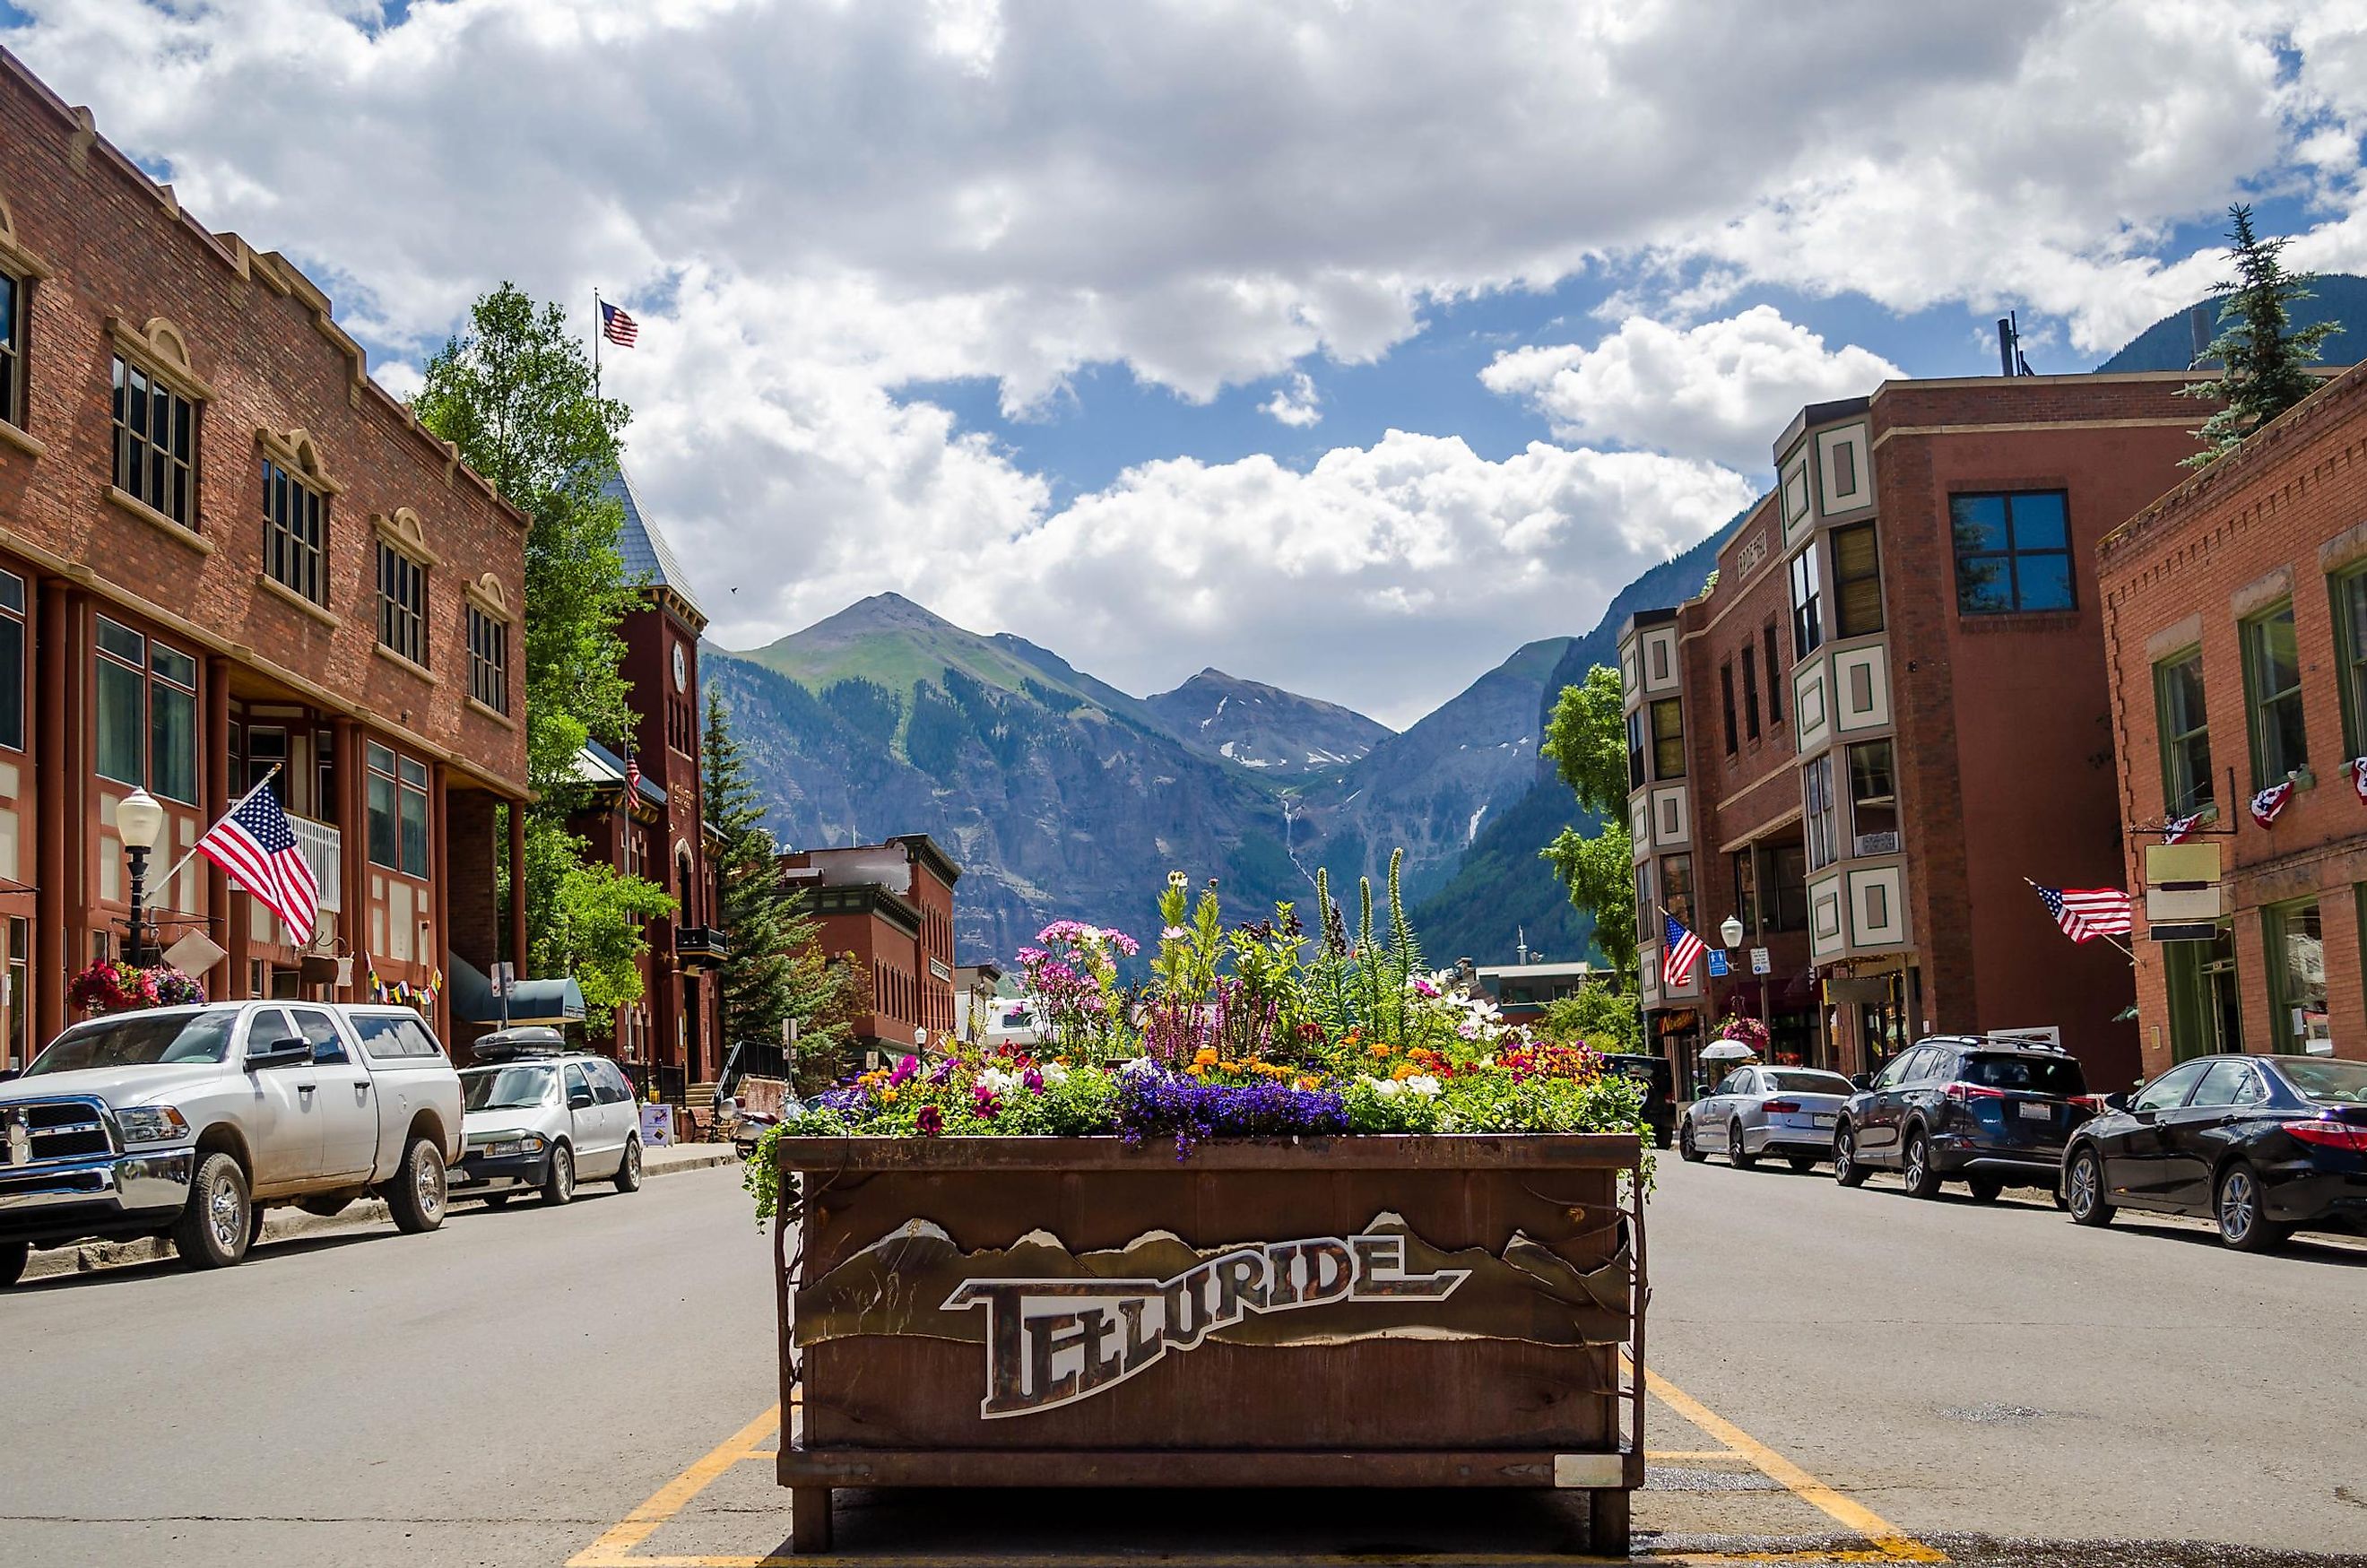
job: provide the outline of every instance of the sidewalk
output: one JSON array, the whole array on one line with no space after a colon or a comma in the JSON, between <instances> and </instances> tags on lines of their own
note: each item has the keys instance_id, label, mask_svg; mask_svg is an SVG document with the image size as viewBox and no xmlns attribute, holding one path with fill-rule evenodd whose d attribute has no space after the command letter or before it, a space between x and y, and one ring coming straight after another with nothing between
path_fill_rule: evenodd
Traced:
<instances>
[{"instance_id":1,"label":"sidewalk","mask_svg":"<svg viewBox=\"0 0 2367 1568\"><path fill-rule=\"evenodd\" d=\"M92 1241L72 1247L35 1250L21 1278L27 1282L64 1274L172 1259L176 1254L169 1242L153 1239L121 1242ZM333 1216L316 1215L290 1206L267 1210L261 1242L269 1242L326 1230L392 1224L386 1203L378 1198L367 1198L354 1202ZM689 1144L644 1150L644 1179L740 1162L736 1149L729 1144Z\"/></svg>"}]
</instances>

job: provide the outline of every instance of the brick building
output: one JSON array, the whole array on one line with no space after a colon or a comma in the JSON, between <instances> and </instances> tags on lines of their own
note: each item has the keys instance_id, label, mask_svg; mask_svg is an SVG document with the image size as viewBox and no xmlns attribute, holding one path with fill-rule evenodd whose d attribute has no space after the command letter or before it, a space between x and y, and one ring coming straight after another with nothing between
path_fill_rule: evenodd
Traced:
<instances>
[{"instance_id":1,"label":"brick building","mask_svg":"<svg viewBox=\"0 0 2367 1568\"><path fill-rule=\"evenodd\" d=\"M1930 1032L2051 1028L2106 1082L2135 1072L2128 962L2104 944L2071 945L2023 879L2057 886L2117 886L2123 857L2093 548L2104 534L2177 481L2197 415L2173 394L2181 375L1991 378L1886 382L1872 396L1806 407L1774 444L1778 484L1721 546L1714 588L1688 604L1633 616L1621 638L1647 1018L1689 1088L1707 1030L1732 1009L1769 1020L1777 1054L1845 1071L1868 1070L1909 1038ZM1715 946L1728 915L1746 928L1732 976L1660 988L1661 905ZM1766 950L1767 974L1752 974L1751 949Z\"/></svg>"},{"instance_id":2,"label":"brick building","mask_svg":"<svg viewBox=\"0 0 2367 1568\"><path fill-rule=\"evenodd\" d=\"M2223 917L2191 939L2154 942L2139 899L2136 981L2145 1072L2212 1051L2309 1052L2367 1059L2367 998L2361 996L2362 897L2367 897L2367 814L2349 763L2367 751L2367 369L2354 369L2112 532L2098 551L2123 819L2135 830L2200 813L2205 841L2221 847ZM2296 786L2265 829L2248 809L2253 795L2290 781ZM2146 849L2161 836L2140 829L2128 839L2127 886L2144 887Z\"/></svg>"},{"instance_id":3,"label":"brick building","mask_svg":"<svg viewBox=\"0 0 2367 1568\"><path fill-rule=\"evenodd\" d=\"M674 918L650 923L641 967L645 991L641 1001L618 1010L607 1032L615 1052L645 1087L654 1081L664 1099L682 1104L712 1082L721 1065L720 1010L715 975L726 956L726 936L714 926L717 895L704 812L697 654L706 619L685 570L621 470L605 487L625 513L618 547L629 576L641 586L639 605L619 626L636 733L615 748L593 743L579 759L579 773L591 786L592 804L570 824L587 841L589 856L662 884L680 906Z\"/></svg>"},{"instance_id":4,"label":"brick building","mask_svg":"<svg viewBox=\"0 0 2367 1568\"><path fill-rule=\"evenodd\" d=\"M961 870L926 834L898 835L880 844L787 852L779 858L786 880L807 890L822 949L832 955L851 953L871 980L873 1006L855 1022L854 1036L859 1057L888 1059L952 1036L957 1025L957 981L953 931L953 890Z\"/></svg>"},{"instance_id":5,"label":"brick building","mask_svg":"<svg viewBox=\"0 0 2367 1568\"><path fill-rule=\"evenodd\" d=\"M130 888L116 811L140 787L167 808L148 890L163 942L202 930L228 953L204 976L210 995L362 995L371 983L405 987L448 1032L447 958L522 957L523 919L496 910L496 807L524 798L526 764L515 662L527 521L368 377L363 352L333 321L329 300L285 258L207 229L4 51L0 57L0 902L9 980L0 1010L5 1055L17 1064L67 1020L67 976L124 942ZM323 920L308 953L201 858L173 867L209 823L264 777L287 807L323 895Z\"/></svg>"}]
</instances>

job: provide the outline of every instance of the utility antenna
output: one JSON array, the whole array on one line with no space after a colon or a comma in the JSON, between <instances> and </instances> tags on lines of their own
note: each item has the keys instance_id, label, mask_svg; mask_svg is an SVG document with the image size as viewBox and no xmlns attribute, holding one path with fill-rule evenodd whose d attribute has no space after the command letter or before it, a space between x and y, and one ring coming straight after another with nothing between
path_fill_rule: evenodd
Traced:
<instances>
[{"instance_id":1,"label":"utility antenna","mask_svg":"<svg viewBox=\"0 0 2367 1568\"><path fill-rule=\"evenodd\" d=\"M2001 375L2008 378L2031 376L2034 374L2021 348L2018 325L2018 312L2010 311L2009 315L1997 321Z\"/></svg>"}]
</instances>

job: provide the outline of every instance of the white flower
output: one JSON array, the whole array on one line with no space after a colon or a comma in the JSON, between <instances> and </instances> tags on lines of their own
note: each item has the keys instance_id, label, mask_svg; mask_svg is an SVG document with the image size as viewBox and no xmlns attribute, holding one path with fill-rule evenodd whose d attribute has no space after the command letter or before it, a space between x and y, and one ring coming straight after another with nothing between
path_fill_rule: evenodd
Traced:
<instances>
[{"instance_id":1,"label":"white flower","mask_svg":"<svg viewBox=\"0 0 2367 1568\"><path fill-rule=\"evenodd\" d=\"M1119 1071L1130 1074L1157 1074L1160 1070L1158 1065L1148 1055L1130 1058L1121 1064Z\"/></svg>"},{"instance_id":2,"label":"white flower","mask_svg":"<svg viewBox=\"0 0 2367 1568\"><path fill-rule=\"evenodd\" d=\"M1365 1080L1371 1083L1376 1095L1385 1099L1393 1099L1401 1092L1404 1086L1395 1079L1369 1079Z\"/></svg>"},{"instance_id":3,"label":"white flower","mask_svg":"<svg viewBox=\"0 0 2367 1568\"><path fill-rule=\"evenodd\" d=\"M1056 1062L1038 1066L1038 1072L1043 1081L1048 1086L1057 1086L1066 1083L1071 1069Z\"/></svg>"},{"instance_id":4,"label":"white flower","mask_svg":"<svg viewBox=\"0 0 2367 1568\"><path fill-rule=\"evenodd\" d=\"M977 1086L998 1096L1008 1093L1018 1088L1019 1080L1014 1075L995 1067L985 1067L977 1074Z\"/></svg>"},{"instance_id":5,"label":"white flower","mask_svg":"<svg viewBox=\"0 0 2367 1568\"><path fill-rule=\"evenodd\" d=\"M1406 1090L1425 1097L1435 1097L1443 1092L1443 1086L1437 1077L1428 1075L1415 1075L1404 1080L1403 1086Z\"/></svg>"}]
</instances>

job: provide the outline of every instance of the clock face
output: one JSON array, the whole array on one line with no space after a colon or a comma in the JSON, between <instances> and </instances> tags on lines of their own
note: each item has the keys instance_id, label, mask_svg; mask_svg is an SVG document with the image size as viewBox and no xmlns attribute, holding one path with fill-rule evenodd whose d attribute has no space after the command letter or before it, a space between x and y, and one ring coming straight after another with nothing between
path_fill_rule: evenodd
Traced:
<instances>
[{"instance_id":1,"label":"clock face","mask_svg":"<svg viewBox=\"0 0 2367 1568\"><path fill-rule=\"evenodd\" d=\"M684 646L677 642L673 649L672 669L674 682L678 693L686 691L687 680L687 660Z\"/></svg>"}]
</instances>

